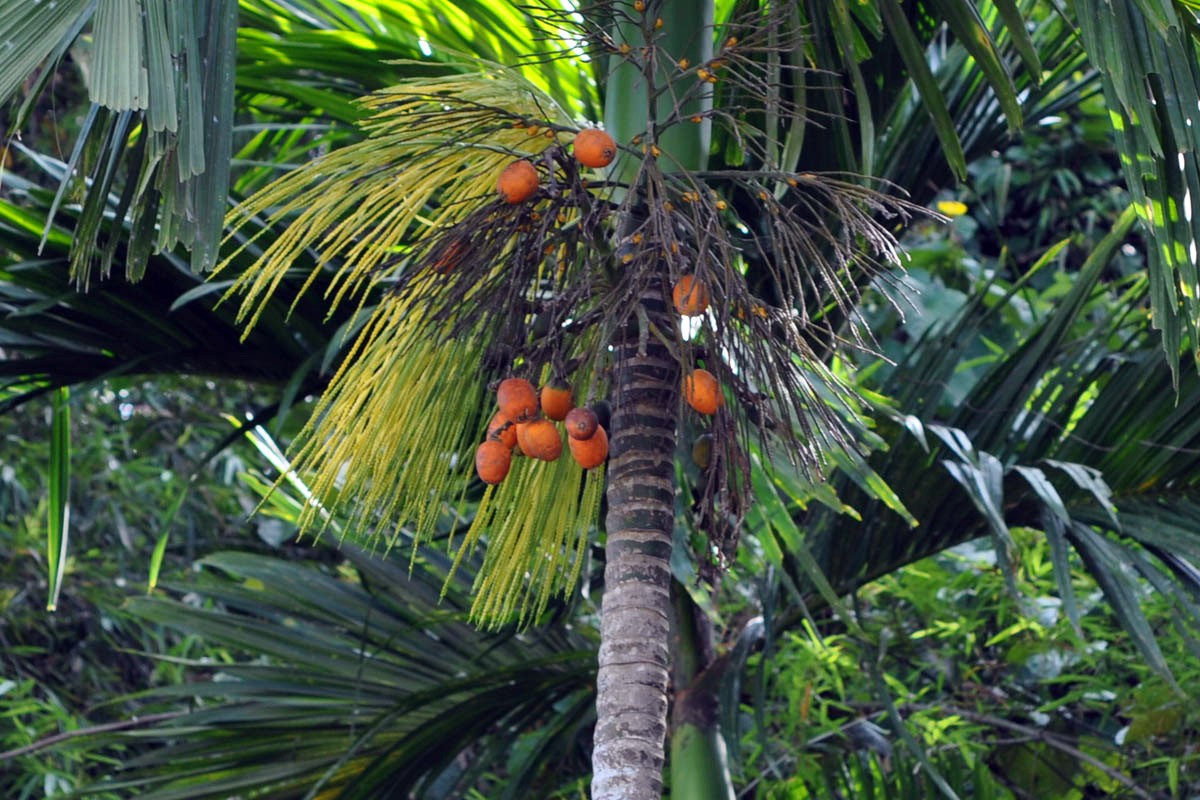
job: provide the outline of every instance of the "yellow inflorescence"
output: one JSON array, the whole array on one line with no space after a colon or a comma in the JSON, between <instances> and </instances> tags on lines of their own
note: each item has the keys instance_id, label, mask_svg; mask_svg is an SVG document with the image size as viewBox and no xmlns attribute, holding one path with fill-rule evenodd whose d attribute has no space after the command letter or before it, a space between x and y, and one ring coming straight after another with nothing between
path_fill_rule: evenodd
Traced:
<instances>
[{"instance_id":1,"label":"yellow inflorescence","mask_svg":"<svg viewBox=\"0 0 1200 800\"><path fill-rule=\"evenodd\" d=\"M300 292L304 293L330 263L338 265L327 292L330 308L355 297L361 308L371 284L404 266L397 253L424 252L421 241L452 226L493 199L496 176L515 156L532 157L555 142L555 125L570 126L570 118L543 119L554 102L506 71L411 81L365 98L367 140L320 157L263 189L230 214L234 232L258 217L288 223L279 238L235 282L230 294L242 295L238 318L251 328L271 294L310 251L319 255ZM383 294L293 447L294 470L308 485L312 497L301 513L301 528L319 535L328 525L372 548L391 549L403 528L416 544L429 539L447 511L463 507L472 469L470 457L486 427L487 389L482 367L488 331L471 329L450 335L461 320L431 318L425 305L439 275L431 270L414 278L417 292ZM602 468L585 473L571 458L548 464L525 458L501 486L487 489L458 555L460 559L482 540L488 543L471 618L490 626L516 619L527 624L545 608L551 595L574 586L603 489ZM462 131L487 126L488 136L475 147ZM503 270L510 251L502 250L493 269ZM494 108L495 121L480 119L480 108ZM221 266L227 267L250 243L245 241ZM566 255L548 252L547 270ZM461 308L473 308L473 290L468 291ZM560 224L570 223L573 213L560 212Z\"/></svg>"},{"instance_id":2,"label":"yellow inflorescence","mask_svg":"<svg viewBox=\"0 0 1200 800\"><path fill-rule=\"evenodd\" d=\"M266 301L311 247L321 253L300 292L306 291L330 262L341 260L328 292L331 311L350 297L359 298L401 248L427 232L447 227L490 200L497 175L515 154L537 155L556 140L529 136L526 127L512 127L511 116L537 120L549 110L559 115L548 123L571 125L569 116L513 74L498 72L415 79L368 96L360 102L371 115L362 124L368 135L364 141L331 152L291 172L255 194L230 214L231 237L256 218L289 219L288 227L251 268L238 276L228 294L242 296L238 319L251 329ZM496 129L478 146L462 143L462 127L480 125L480 107L503 107L509 113L496 119ZM253 240L252 236L226 257L217 271L228 267Z\"/></svg>"}]
</instances>

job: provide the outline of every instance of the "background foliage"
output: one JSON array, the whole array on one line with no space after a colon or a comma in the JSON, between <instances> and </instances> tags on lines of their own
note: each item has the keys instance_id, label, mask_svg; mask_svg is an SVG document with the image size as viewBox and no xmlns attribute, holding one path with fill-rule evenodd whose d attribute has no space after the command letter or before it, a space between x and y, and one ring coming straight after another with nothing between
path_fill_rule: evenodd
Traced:
<instances>
[{"instance_id":1,"label":"background foliage","mask_svg":"<svg viewBox=\"0 0 1200 800\"><path fill-rule=\"evenodd\" d=\"M1147 322L1146 242L1124 236L1080 290L1080 272L1128 207L1120 155L1107 131L1097 77L1072 47L1074 29L1044 8L1036 18L1043 83L1013 86L1024 97L1023 126L1016 137L967 53L938 32L925 53L960 133L967 181L950 190L952 166L925 158L938 134L908 89L894 85L849 115L829 90L809 95L830 135L803 134L805 159L826 168L878 167L921 202L965 204L951 223L908 231L909 268L870 297L861 309L890 361L859 356L835 364L878 402L874 468L895 494L839 474L828 487L808 487L780 469L765 486L738 562L714 596L695 587L696 563L678 558L675 575L714 621L723 666L724 727L739 792L746 796L926 797L949 789L964 797L1186 796L1196 778L1195 576L1170 556L1196 554L1195 379L1185 371L1179 405ZM102 169L108 153L130 159L109 195L64 193L45 249L37 248L73 138L89 118L76 72L90 65L87 48L70 51L29 107L6 106L7 122L27 114L0 205L0 393L0 615L0 796L57 796L88 783L87 796L220 796L266 785L271 796L367 796L398 779L429 797L578 796L586 779L596 622L592 583L530 633L483 635L463 624L471 563L442 603L435 602L448 564L439 538L410 565L405 551L383 559L290 541L303 495L292 486L250 522L247 518L281 463L263 430L248 439L225 418L266 422L283 443L291 439L335 361L346 315L326 321L320 300L296 307L288 324L286 296L239 349L231 308L208 308L222 287L194 276L183 249L130 254L118 190L139 168L122 142L80 150L84 173ZM291 2L241 2L231 196L245 196L286 166L356 140L354 97L423 70L419 64L380 64L385 58L447 58L455 48L506 64L525 47L519 19L499 10L487 36L431 16L425 4ZM47 383L82 383L71 395L71 546L57 613L44 613L50 465ZM144 282L103 281L82 297L67 292L71 242L90 219L115 265L148 259ZM989 454L1001 465L1000 504L989 514L961 480ZM1051 477L1072 523L1057 537L1052 505L1017 466ZM529 64L524 72L557 98L576 92L577 76ZM899 77L902 55L875 40L860 68ZM1044 458L1099 468L1099 482L1078 490ZM166 532L162 588L144 598L147 566ZM955 454L930 423L968 434L976 461ZM811 46L829 56L842 41L821 16ZM592 87L574 94L573 112L596 119ZM1108 530L1105 489L1118 512L1123 539ZM1021 58L1021 41L998 37L1005 57ZM680 457L684 478L698 480L686 443ZM1001 420L988 412L999 394L1011 399ZM929 558L949 540L984 538ZM744 156L725 143L716 155L732 164ZM834 581L831 604L814 567ZM67 733L54 747L21 750ZM204 201L225 208L225 191Z\"/></svg>"}]
</instances>

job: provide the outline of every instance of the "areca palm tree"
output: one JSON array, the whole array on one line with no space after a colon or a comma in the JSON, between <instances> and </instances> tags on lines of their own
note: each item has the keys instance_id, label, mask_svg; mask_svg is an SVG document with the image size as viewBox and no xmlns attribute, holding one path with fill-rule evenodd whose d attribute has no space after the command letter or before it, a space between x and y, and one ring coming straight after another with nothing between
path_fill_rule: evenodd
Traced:
<instances>
[{"instance_id":1,"label":"areca palm tree","mask_svg":"<svg viewBox=\"0 0 1200 800\"><path fill-rule=\"evenodd\" d=\"M1170 159L1196 133L1178 109L1197 97L1186 60L1153 62L1159 43L1177 55L1191 51L1190 12L1159 4L1078 8L1088 23L1114 12L1141 24L1108 29L1082 25L1082 40L1056 15L1004 2L983 10L950 1L906 9L885 0L869 6L731 7L697 3L601 4L584 10L578 41L592 61L531 59L516 70L471 67L376 94L364 107L377 112L362 143L340 149L255 196L238 219L245 226L261 213L291 222L295 232L237 277L254 294L287 277L296 257L317 250L312 275L374 315L332 386L300 461L324 474L314 484L325 508L351 507L351 529L409 521L429 533L428 478L453 497L465 476L414 458L468 453L484 422L485 364L496 378L516 369L536 379L561 371L615 400L608 484L607 567L595 796L658 796L666 700L669 554L674 523L673 459L681 374L703 363L729 386L728 405L716 415L717 465L702 496L717 558L731 547L752 486L746 448L755 437L813 467L850 445L859 409L823 364L830 348L846 331L858 290L895 246L875 215L904 207L857 181L818 175L818 169L894 178L924 199L916 154L936 136L946 157L928 174L963 173L969 147L988 147L1004 124L1013 129L1065 98L1086 53L1097 66L1116 117L1139 209L1159 243L1150 272L1155 321L1165 329L1168 356L1177 360L1180 333L1194 320L1195 269L1172 243L1194 241L1184 209L1195 171ZM157 104L168 87L190 86L188 104L176 104L176 123L228 107L232 73L219 71L202 90L160 67L175 58L192 63L206 45L226 58L230 32L218 25L191 40L147 8L144 37L148 96L133 90L140 71L99 59L94 86L115 113L97 111L92 125L112 157L98 160L75 245L76 277L85 283L98 227L121 158L133 168L115 207L114 237L132 208L130 263L141 264L156 219L160 246L174 243L179 218L194 226L198 267L212 263L225 183L221 137L204 153L203 181L178 185L159 177L164 163L200 162L197 127L173 140L170 115ZM467 540L490 539L475 613L487 622L535 616L551 592L568 586L601 484L564 466L524 465L501 489L488 492ZM580 175L566 148L577 114L594 106L583 79L596 65L606 124L624 150L605 180ZM96 9L95 47L109 54L129 31L112 22L141 3L63 4L35 41L47 54L70 43L80 21ZM516 155L538 160L544 186L536 207L509 208L488 198L495 173ZM716 302L697 339L682 336L665 295L685 273L705 279ZM258 81L250 96L319 97L353 118L324 88ZM355 18L320 2L281 6L310 20ZM466 252L447 279L431 279L428 268L459 247ZM556 532L548 568L538 542L520 533L546 526ZM542 314L550 323L541 335L511 324L513 314ZM483 54L511 65L521 54L506 37ZM553 15L533 28L542 35L578 21ZM9 19L42 21L46 12L22 5ZM384 426L406 432L377 452ZM575 493L582 501L549 509L550 498ZM525 571L541 582L525 591L515 581ZM442 31L431 24L422 34L429 50ZM192 219L182 196L209 210ZM842 104L842 86L854 93L853 109ZM344 462L364 464L336 481ZM1144 76L1157 102L1138 94ZM136 130L143 117L157 138ZM148 34L166 29L166 45Z\"/></svg>"}]
</instances>

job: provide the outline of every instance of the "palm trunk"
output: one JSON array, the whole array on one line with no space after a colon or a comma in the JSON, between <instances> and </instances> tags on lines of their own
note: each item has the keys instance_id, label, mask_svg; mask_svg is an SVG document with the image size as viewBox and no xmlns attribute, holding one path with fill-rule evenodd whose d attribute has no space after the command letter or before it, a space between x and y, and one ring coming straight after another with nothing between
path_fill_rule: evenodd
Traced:
<instances>
[{"instance_id":1,"label":"palm trunk","mask_svg":"<svg viewBox=\"0 0 1200 800\"><path fill-rule=\"evenodd\" d=\"M678 406L679 366L668 350L651 335L639 350L637 335L615 344L612 433L609 467L606 562L597 689L597 725L594 739L592 800L657 800L661 797L667 715L668 655L671 574L669 565L674 521L674 455ZM650 322L665 331L672 323L662 297L654 290L641 298Z\"/></svg>"},{"instance_id":2,"label":"palm trunk","mask_svg":"<svg viewBox=\"0 0 1200 800\"><path fill-rule=\"evenodd\" d=\"M606 562L597 689L597 721L594 738L592 800L659 800L662 793L665 737L667 730L671 579L670 560L674 520L674 458L679 401L680 363L657 337L632 332L614 343L613 413L606 497L608 504ZM649 3L644 20L625 16L615 24L614 40L629 44L639 53L652 44L669 55L647 63L617 55L611 60L604 116L609 131L620 143L630 143L637 135L654 144L657 121L674 111L672 93L663 90L680 72L673 67L683 57L698 65L712 56L713 0L675 0ZM672 125L662 132L661 146L674 157L666 169L703 169L708 154L710 122L706 117L701 124ZM642 322L666 333L679 323L655 284L640 297ZM639 192L637 160L622 156L612 167L611 178L628 182L632 191ZM711 109L711 93L703 91L681 110L687 116ZM645 36L647 19L655 22L653 41Z\"/></svg>"}]
</instances>

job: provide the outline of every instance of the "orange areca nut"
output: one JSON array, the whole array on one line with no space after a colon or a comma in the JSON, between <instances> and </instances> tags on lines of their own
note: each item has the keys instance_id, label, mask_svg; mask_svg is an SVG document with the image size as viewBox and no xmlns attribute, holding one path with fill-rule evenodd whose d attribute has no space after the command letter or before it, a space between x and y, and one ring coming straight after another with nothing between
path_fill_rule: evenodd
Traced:
<instances>
[{"instance_id":1,"label":"orange areca nut","mask_svg":"<svg viewBox=\"0 0 1200 800\"><path fill-rule=\"evenodd\" d=\"M478 446L475 455L475 463L476 471L481 480L489 484L499 484L507 475L511 465L512 451L499 440L488 440Z\"/></svg>"},{"instance_id":2,"label":"orange areca nut","mask_svg":"<svg viewBox=\"0 0 1200 800\"><path fill-rule=\"evenodd\" d=\"M537 191L539 184L539 178L537 170L529 161L519 160L511 163L503 170L498 180L497 189L504 201L510 204L517 204L529 199Z\"/></svg>"},{"instance_id":3,"label":"orange areca nut","mask_svg":"<svg viewBox=\"0 0 1200 800\"><path fill-rule=\"evenodd\" d=\"M547 461L555 461L562 453L562 441L560 433L552 421L544 418L540 418L527 423L517 424L517 437L519 446L525 455Z\"/></svg>"},{"instance_id":4,"label":"orange areca nut","mask_svg":"<svg viewBox=\"0 0 1200 800\"><path fill-rule=\"evenodd\" d=\"M683 386L684 397L690 406L698 412L707 415L713 415L723 403L724 399L719 385L715 377L705 369L696 369L690 374L685 376Z\"/></svg>"},{"instance_id":5,"label":"orange areca nut","mask_svg":"<svg viewBox=\"0 0 1200 800\"><path fill-rule=\"evenodd\" d=\"M582 440L591 438L599 427L599 420L596 414L592 409L585 407L580 407L571 410L566 416L565 425L568 435L572 439Z\"/></svg>"},{"instance_id":6,"label":"orange areca nut","mask_svg":"<svg viewBox=\"0 0 1200 800\"><path fill-rule=\"evenodd\" d=\"M604 463L608 454L608 437L603 427L597 427L593 435L586 439L579 439L568 437L568 444L572 456L583 469L592 469Z\"/></svg>"},{"instance_id":7,"label":"orange areca nut","mask_svg":"<svg viewBox=\"0 0 1200 800\"><path fill-rule=\"evenodd\" d=\"M616 158L617 150L615 142L606 132L592 127L579 131L574 140L574 151L576 159L584 166L594 168L602 168L608 166Z\"/></svg>"},{"instance_id":8,"label":"orange areca nut","mask_svg":"<svg viewBox=\"0 0 1200 800\"><path fill-rule=\"evenodd\" d=\"M511 450L517 444L515 423L501 412L497 412L492 418L487 427L487 439L499 441Z\"/></svg>"},{"instance_id":9,"label":"orange areca nut","mask_svg":"<svg viewBox=\"0 0 1200 800\"><path fill-rule=\"evenodd\" d=\"M552 420L563 421L574 406L571 387L562 383L555 382L542 387L540 395L541 408L546 417Z\"/></svg>"},{"instance_id":10,"label":"orange areca nut","mask_svg":"<svg viewBox=\"0 0 1200 800\"><path fill-rule=\"evenodd\" d=\"M537 393L530 381L520 378L509 378L502 381L497 388L497 399L500 413L514 422L519 423L532 419L538 412L538 400Z\"/></svg>"},{"instance_id":11,"label":"orange areca nut","mask_svg":"<svg viewBox=\"0 0 1200 800\"><path fill-rule=\"evenodd\" d=\"M681 277L673 288L672 297L675 308L683 316L695 316L701 314L708 308L710 300L709 290L704 282L693 275L689 274Z\"/></svg>"}]
</instances>

